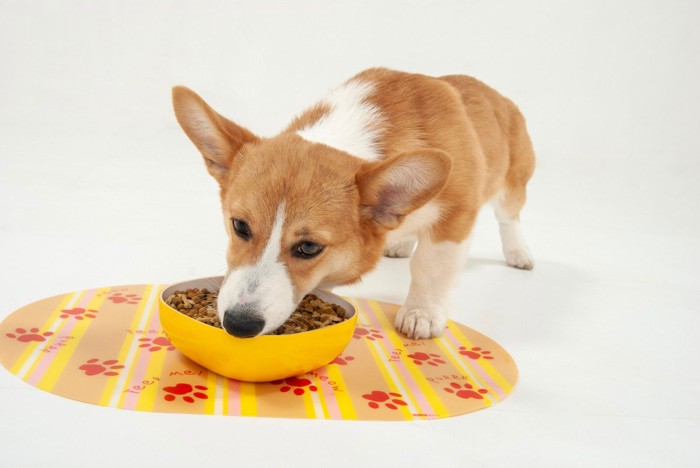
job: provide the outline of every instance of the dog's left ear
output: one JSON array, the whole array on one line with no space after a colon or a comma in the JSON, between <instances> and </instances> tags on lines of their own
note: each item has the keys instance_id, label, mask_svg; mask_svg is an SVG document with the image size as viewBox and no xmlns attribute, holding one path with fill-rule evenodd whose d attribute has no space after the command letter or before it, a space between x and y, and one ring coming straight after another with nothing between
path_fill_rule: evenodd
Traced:
<instances>
[{"instance_id":1,"label":"dog's left ear","mask_svg":"<svg viewBox=\"0 0 700 468\"><path fill-rule=\"evenodd\" d=\"M427 149L406 153L384 161L367 163L358 173L356 178L360 193L361 203L370 214L374 221L388 229L394 229L398 227L405 216L425 204L440 192L448 179L452 164L451 157L444 151L433 149Z\"/></svg>"}]
</instances>

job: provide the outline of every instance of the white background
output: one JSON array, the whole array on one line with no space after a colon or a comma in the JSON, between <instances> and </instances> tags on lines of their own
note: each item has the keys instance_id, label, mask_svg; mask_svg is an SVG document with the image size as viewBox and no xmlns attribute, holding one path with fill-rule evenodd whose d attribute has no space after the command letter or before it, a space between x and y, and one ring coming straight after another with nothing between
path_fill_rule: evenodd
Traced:
<instances>
[{"instance_id":1,"label":"white background","mask_svg":"<svg viewBox=\"0 0 700 468\"><path fill-rule=\"evenodd\" d=\"M429 74L467 73L484 80L517 102L526 116L539 159L522 222L537 262L534 272L517 271L504 265L493 215L484 212L475 231L471 259L461 274L452 317L496 339L514 355L522 376L511 398L487 410L447 420L406 423L363 423L148 414L91 406L43 393L0 369L0 447L4 466L278 466L282 464L317 466L696 466L700 465L700 276L699 155L700 7L693 1L422 2L102 1L31 2L0 0L0 318L36 299L88 287L140 283L163 283L223 273L225 240L215 183L206 173L201 158L176 124L170 106L170 86L181 83L199 91L219 112L268 137L330 88L364 68L379 65ZM408 286L407 260L385 259L361 285L342 289L340 293L402 302Z\"/></svg>"}]
</instances>

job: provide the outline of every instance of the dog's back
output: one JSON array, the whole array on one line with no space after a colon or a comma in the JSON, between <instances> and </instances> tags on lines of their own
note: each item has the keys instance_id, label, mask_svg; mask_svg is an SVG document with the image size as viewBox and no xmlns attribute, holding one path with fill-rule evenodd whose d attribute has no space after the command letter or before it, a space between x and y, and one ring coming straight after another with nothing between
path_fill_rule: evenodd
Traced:
<instances>
[{"instance_id":1,"label":"dog's back","mask_svg":"<svg viewBox=\"0 0 700 468\"><path fill-rule=\"evenodd\" d=\"M524 197L525 185L532 175L535 164L535 156L522 114L513 102L482 82L472 77L461 75L442 76L440 80L447 82L458 91L468 117L478 136L490 177L483 194L484 202L503 190L511 196Z\"/></svg>"},{"instance_id":2,"label":"dog's back","mask_svg":"<svg viewBox=\"0 0 700 468\"><path fill-rule=\"evenodd\" d=\"M316 105L294 120L286 131L299 133L306 138L342 149L344 143L352 155L368 159L384 159L424 148L433 148L445 151L452 157L452 169L447 183L435 201L444 213L450 213L449 222L434 225L433 230L437 239L461 242L467 237L477 212L484 203L495 199L499 210L510 218L516 218L525 201L525 185L533 173L535 158L522 114L511 101L477 79L463 75L451 75L438 78L380 68L362 71L331 93L333 97ZM308 132L332 126L325 119L334 114L344 114L343 135L353 134L348 121L357 125L356 139L365 141L361 144L334 141L330 132ZM393 237L402 237L398 231Z\"/></svg>"}]
</instances>

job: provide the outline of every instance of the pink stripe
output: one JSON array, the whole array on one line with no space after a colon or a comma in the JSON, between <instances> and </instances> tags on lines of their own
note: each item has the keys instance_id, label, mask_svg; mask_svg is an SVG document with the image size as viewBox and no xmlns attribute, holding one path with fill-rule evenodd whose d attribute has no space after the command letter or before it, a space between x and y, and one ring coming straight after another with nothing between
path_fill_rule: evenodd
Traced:
<instances>
[{"instance_id":1,"label":"pink stripe","mask_svg":"<svg viewBox=\"0 0 700 468\"><path fill-rule=\"evenodd\" d=\"M37 385L53 362L62 348L58 348L49 352L41 352L38 358L38 363L32 372L25 381L33 385ZM70 336L71 332L78 322L72 315L65 319L60 318L60 314L53 323L49 324L50 329L57 323L63 321L67 321L66 325L60 330L60 335L54 334L46 343L43 347L48 347L57 341L61 341L62 337ZM86 290L80 301L73 307L79 307L86 308L98 290L94 289ZM69 340L68 345L77 347L79 340Z\"/></svg>"},{"instance_id":2,"label":"pink stripe","mask_svg":"<svg viewBox=\"0 0 700 468\"><path fill-rule=\"evenodd\" d=\"M473 368L479 376L479 379L494 390L497 396L501 398L505 397L508 394L502 389L496 383L480 365L477 360L472 360L466 357L461 360L465 362L464 366L468 368L467 362L471 362L473 364ZM445 335L452 343L456 353L458 349L462 344L448 327L445 331ZM470 375L475 381L474 376Z\"/></svg>"},{"instance_id":3,"label":"pink stripe","mask_svg":"<svg viewBox=\"0 0 700 468\"><path fill-rule=\"evenodd\" d=\"M240 416L241 414L240 382L236 380L232 379L226 379L228 382L228 414L231 415Z\"/></svg>"},{"instance_id":4,"label":"pink stripe","mask_svg":"<svg viewBox=\"0 0 700 468\"><path fill-rule=\"evenodd\" d=\"M129 372L132 367L134 371L131 375L131 381L125 383L123 388L115 388L115 392L119 391L123 392L135 386L144 386L143 381L147 380L151 381L153 377L157 377L161 378L164 376L147 376L146 372L153 354L163 352L170 352L165 349L152 352L148 351L147 347L140 348L141 342L137 341L141 338L154 338L157 336L138 336L134 338L137 344L136 362L129 365L131 363L119 363L126 366L119 372ZM142 393L126 392L124 401L120 408L129 409L135 409L135 408ZM152 317L145 330L160 330L159 316L154 309L159 305L155 301L149 311L144 310L143 313L147 314L153 311Z\"/></svg>"},{"instance_id":5,"label":"pink stripe","mask_svg":"<svg viewBox=\"0 0 700 468\"><path fill-rule=\"evenodd\" d=\"M398 361L388 361L388 355L386 365L394 367L405 382L406 386L420 406L416 410L418 413L429 414L437 412L429 403L424 394L408 370L402 359ZM373 310L369 305L368 300L361 300L364 306L363 309L364 315L369 318L374 329L381 330L384 335L393 332L392 330L383 330L381 325ZM393 344L386 336L380 340L384 345L385 349L390 350L395 349ZM402 350L406 351L405 346ZM400 384L400 382L395 383Z\"/></svg>"},{"instance_id":6,"label":"pink stripe","mask_svg":"<svg viewBox=\"0 0 700 468\"><path fill-rule=\"evenodd\" d=\"M89 289L91 290L86 290L84 295L82 296L80 301L76 304L76 307L83 308L87 308L90 302L94 297L97 291L97 289Z\"/></svg>"},{"instance_id":7,"label":"pink stripe","mask_svg":"<svg viewBox=\"0 0 700 468\"><path fill-rule=\"evenodd\" d=\"M62 347L48 352L42 352L39 358L39 362L26 380L29 383L36 386L43 377L48 369L52 364ZM71 318L65 319L70 321L61 331L61 335L54 335L55 339L46 343L47 348L55 341L60 341L62 336L69 336L76 324L75 320ZM77 347L77 342L73 345Z\"/></svg>"},{"instance_id":8,"label":"pink stripe","mask_svg":"<svg viewBox=\"0 0 700 468\"><path fill-rule=\"evenodd\" d=\"M328 419L342 419L342 416L338 402L335 396L335 393L332 387L328 382L330 382L330 378L328 377L327 366L324 366L314 371L319 376L319 392L322 393L323 401L328 412ZM322 379L323 376L327 379ZM336 384L340 384L337 381Z\"/></svg>"}]
</instances>

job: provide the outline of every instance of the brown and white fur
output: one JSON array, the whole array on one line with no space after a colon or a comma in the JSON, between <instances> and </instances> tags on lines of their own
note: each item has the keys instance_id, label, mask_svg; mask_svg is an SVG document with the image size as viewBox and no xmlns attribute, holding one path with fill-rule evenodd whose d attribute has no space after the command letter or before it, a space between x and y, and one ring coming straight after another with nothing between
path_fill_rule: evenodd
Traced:
<instances>
[{"instance_id":1,"label":"brown and white fur","mask_svg":"<svg viewBox=\"0 0 700 468\"><path fill-rule=\"evenodd\" d=\"M512 102L478 80L461 74L437 78L379 68L363 71L329 93L326 97L294 119L284 131L271 138L261 138L218 114L191 90L180 86L173 89L174 109L180 125L202 154L209 172L219 183L224 220L229 239L227 254L228 271L217 302L220 317L229 334L245 337L271 332L286 320L302 297L316 287L329 288L358 281L362 275L375 267L382 254L403 258L412 254L410 292L396 319L396 328L410 338L428 338L441 335L447 322L449 291L467 256L468 238L480 208L490 201L499 220L503 250L508 265L529 270L534 264L521 232L519 215L526 198L526 185L533 172L535 159L523 116Z\"/></svg>"}]
</instances>

